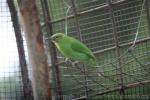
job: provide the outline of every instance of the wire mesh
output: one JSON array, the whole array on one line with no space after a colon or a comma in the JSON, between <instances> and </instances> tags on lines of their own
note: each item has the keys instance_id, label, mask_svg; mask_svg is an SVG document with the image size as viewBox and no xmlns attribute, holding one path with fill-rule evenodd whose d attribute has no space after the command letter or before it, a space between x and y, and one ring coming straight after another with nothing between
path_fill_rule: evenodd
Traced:
<instances>
[{"instance_id":1,"label":"wire mesh","mask_svg":"<svg viewBox=\"0 0 150 100\"><path fill-rule=\"evenodd\" d=\"M0 88L0 100L33 100L32 95L32 88L30 83L26 61L27 57L27 51L26 44L22 43L25 41L24 38L25 37L22 37L20 26L19 27L17 12L13 3L15 1L4 0L0 0L0 33L1 31L0 38L1 47L0 52ZM31 72L29 75L31 76Z\"/></svg>"},{"instance_id":2,"label":"wire mesh","mask_svg":"<svg viewBox=\"0 0 150 100\"><path fill-rule=\"evenodd\" d=\"M114 100L127 99L141 99L145 100L149 98L149 93L150 89L149 84L149 61L150 56L149 36L148 15L146 10L149 10L150 8L147 9L142 7L143 3L143 0L112 0L111 4L106 0L74 0L75 6L77 13L75 14L71 0L48 0L49 10L50 8L51 21L49 21L53 27L53 33L61 32L65 33L65 27L67 23L67 27L68 35L79 39L78 34L79 34L78 29L79 27L82 38L82 42L86 44L96 55L98 66L94 67L86 64L80 63L76 66L72 66L71 64L60 64L59 66L61 73L62 95L68 95L68 97L74 98L82 97L84 98L88 96L92 99L110 99ZM121 65L117 66L118 60L116 53L116 45L114 35L114 28L117 35L118 48L120 55L120 64ZM133 51L127 51L130 46L134 40L138 29L138 33L139 32L135 47L134 47ZM57 57L59 62L64 60L63 56L57 52L58 53ZM66 17L67 5L72 7L69 12ZM97 76L97 70L101 72L103 76ZM137 30L139 21L141 17L140 26ZM68 23L65 21L67 16ZM114 18L112 18L111 13L113 14ZM64 100L69 100L67 99L64 96ZM112 19L114 20L114 24L112 23ZM110 6L113 8L110 11ZM120 74L120 67L122 72ZM121 83L121 79L124 81ZM148 5L150 4L148 0ZM77 22L79 25L78 27Z\"/></svg>"},{"instance_id":3,"label":"wire mesh","mask_svg":"<svg viewBox=\"0 0 150 100\"><path fill-rule=\"evenodd\" d=\"M6 0L0 0L0 34L0 43L1 47L0 52L0 100L23 100L24 95L23 90L23 86L22 81L20 68L19 63L17 47L15 37L14 31L12 25L11 18L8 6L7 5Z\"/></svg>"},{"instance_id":4,"label":"wire mesh","mask_svg":"<svg viewBox=\"0 0 150 100\"><path fill-rule=\"evenodd\" d=\"M44 37L49 36L49 32L47 27L45 28L48 22L52 26L52 30L49 31L54 33L61 32L65 33L67 24L67 35L74 37L80 40L88 46L94 53L96 57L97 61L97 66L88 65L88 64L79 63L75 66L70 63L60 63L64 61L64 56L57 52L58 63L60 72L60 78L61 87L57 85L60 85L56 82L59 75L54 75L49 79L52 84L52 90L54 94L54 100L56 95L57 97L62 96L64 100L87 98L90 100L95 99L99 100L100 99L104 100L109 99L115 100L134 99L145 100L149 99L150 87L149 85L150 81L149 61L150 59L150 50L149 33L150 35L149 23L148 23L150 19L148 15L150 8L146 9L145 4L143 8L143 0L109 0L88 0L47 0L51 20L45 20L43 16L45 12L40 0L37 0L41 22L43 29ZM1 60L1 72L0 79L1 77L0 86L0 99L9 100L22 100L24 96L23 93L23 86L19 64L19 62L16 45L13 41L15 41L15 37L13 31L11 20L8 8L5 1L1 0L0 3L0 27L1 35L1 43L0 55L4 57ZM138 38L136 39L134 48L129 49L133 43L134 40L137 33L138 29ZM48 48L47 53L50 60L50 56L49 52L53 48ZM59 73L51 72L50 70L50 74L57 74ZM53 67L56 65L53 65L50 67L54 72ZM148 0L148 6L150 6L150 2ZM71 7L68 12L67 14L68 7ZM45 47L50 47L47 43ZM53 62L49 61L50 65ZM138 27L140 21L140 27ZM59 94L54 92L60 92ZM98 71L100 75L97 74Z\"/></svg>"}]
</instances>

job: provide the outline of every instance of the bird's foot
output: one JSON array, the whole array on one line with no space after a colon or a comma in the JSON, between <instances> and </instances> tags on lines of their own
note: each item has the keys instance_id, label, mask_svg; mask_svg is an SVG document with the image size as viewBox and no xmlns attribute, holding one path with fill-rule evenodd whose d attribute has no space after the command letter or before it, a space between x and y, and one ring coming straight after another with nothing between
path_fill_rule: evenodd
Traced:
<instances>
[{"instance_id":1,"label":"bird's foot","mask_svg":"<svg viewBox=\"0 0 150 100\"><path fill-rule=\"evenodd\" d=\"M69 58L65 58L65 62L71 64L72 66L76 66L78 62L79 63L78 61L73 61L70 59Z\"/></svg>"},{"instance_id":2,"label":"bird's foot","mask_svg":"<svg viewBox=\"0 0 150 100\"><path fill-rule=\"evenodd\" d=\"M65 62L72 62L71 59L67 58L65 58Z\"/></svg>"},{"instance_id":3,"label":"bird's foot","mask_svg":"<svg viewBox=\"0 0 150 100\"><path fill-rule=\"evenodd\" d=\"M65 58L65 62L68 64L72 64L74 62L69 58Z\"/></svg>"}]
</instances>

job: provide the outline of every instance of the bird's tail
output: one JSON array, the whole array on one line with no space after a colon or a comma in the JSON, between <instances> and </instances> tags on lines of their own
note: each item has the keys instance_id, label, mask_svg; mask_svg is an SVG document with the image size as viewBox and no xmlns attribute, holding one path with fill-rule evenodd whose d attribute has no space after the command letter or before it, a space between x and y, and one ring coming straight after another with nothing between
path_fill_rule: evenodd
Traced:
<instances>
[{"instance_id":1,"label":"bird's tail","mask_svg":"<svg viewBox=\"0 0 150 100\"><path fill-rule=\"evenodd\" d=\"M90 64L95 65L96 65L96 61L95 58L90 58L89 61Z\"/></svg>"}]
</instances>

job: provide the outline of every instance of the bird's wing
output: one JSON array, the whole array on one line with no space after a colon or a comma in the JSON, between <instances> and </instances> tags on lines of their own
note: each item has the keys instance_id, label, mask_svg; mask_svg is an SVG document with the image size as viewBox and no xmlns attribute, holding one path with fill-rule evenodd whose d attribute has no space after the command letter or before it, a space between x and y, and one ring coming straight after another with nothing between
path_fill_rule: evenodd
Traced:
<instances>
[{"instance_id":1,"label":"bird's wing","mask_svg":"<svg viewBox=\"0 0 150 100\"><path fill-rule=\"evenodd\" d=\"M71 47L74 51L87 54L88 56L93 58L94 60L95 58L90 49L85 45L79 41L75 39L72 39L71 46Z\"/></svg>"}]
</instances>

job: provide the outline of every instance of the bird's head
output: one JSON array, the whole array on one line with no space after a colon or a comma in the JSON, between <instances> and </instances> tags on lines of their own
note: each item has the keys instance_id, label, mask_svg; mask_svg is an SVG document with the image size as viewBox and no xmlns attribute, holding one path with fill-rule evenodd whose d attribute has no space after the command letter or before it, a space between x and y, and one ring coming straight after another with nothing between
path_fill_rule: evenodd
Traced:
<instances>
[{"instance_id":1,"label":"bird's head","mask_svg":"<svg viewBox=\"0 0 150 100\"><path fill-rule=\"evenodd\" d=\"M53 42L57 42L61 39L66 36L65 34L61 33L57 33L51 36L52 43Z\"/></svg>"}]
</instances>

